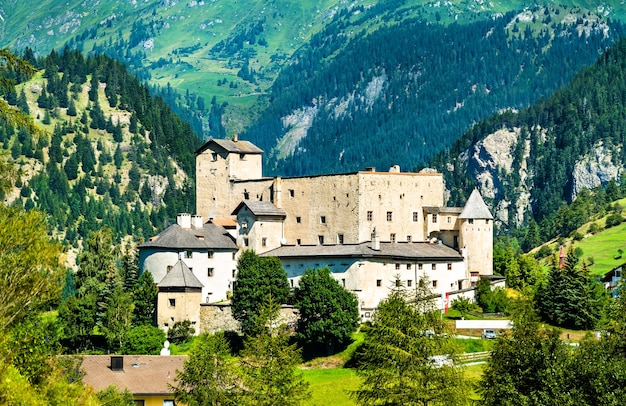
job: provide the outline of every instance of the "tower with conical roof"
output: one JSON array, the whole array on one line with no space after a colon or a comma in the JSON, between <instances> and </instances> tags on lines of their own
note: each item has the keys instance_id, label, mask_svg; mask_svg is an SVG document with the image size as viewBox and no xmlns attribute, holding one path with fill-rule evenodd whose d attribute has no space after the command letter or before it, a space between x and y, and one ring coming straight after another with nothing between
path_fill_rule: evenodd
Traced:
<instances>
[{"instance_id":1,"label":"tower with conical roof","mask_svg":"<svg viewBox=\"0 0 626 406\"><path fill-rule=\"evenodd\" d=\"M493 275L493 217L478 190L474 188L459 217L459 246L463 253L466 259L468 273L474 282L479 275Z\"/></svg>"}]
</instances>

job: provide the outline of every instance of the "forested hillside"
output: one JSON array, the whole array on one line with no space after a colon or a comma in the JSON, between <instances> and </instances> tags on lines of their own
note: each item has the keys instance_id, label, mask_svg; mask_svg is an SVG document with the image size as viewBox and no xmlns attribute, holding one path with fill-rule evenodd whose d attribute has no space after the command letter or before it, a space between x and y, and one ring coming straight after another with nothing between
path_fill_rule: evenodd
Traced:
<instances>
[{"instance_id":1,"label":"forested hillside","mask_svg":"<svg viewBox=\"0 0 626 406\"><path fill-rule=\"evenodd\" d=\"M368 18L366 13L376 13L376 6L360 15L341 13L295 55L291 64L283 70L274 83L267 109L244 136L268 151L266 165L270 172L293 175L351 171L373 166L384 170L394 163L409 170L427 161L431 156L448 147L473 123L502 109L525 107L566 84L576 71L596 60L600 52L624 34L624 27L580 10L557 8L538 8L519 13L509 13L493 19L445 26L418 19L396 21L394 11L384 15L376 31L358 31L358 18Z\"/></svg>"},{"instance_id":2,"label":"forested hillside","mask_svg":"<svg viewBox=\"0 0 626 406\"><path fill-rule=\"evenodd\" d=\"M584 190L604 186L609 188L593 197L586 193L582 194L585 206L595 199L596 203L619 196L618 184L625 185L623 168L626 162L626 40L622 40L600 57L594 65L579 72L568 85L550 97L518 112L505 112L483 120L462 136L449 151L442 153L432 160L432 165L443 172L454 203L464 201L473 187L479 187L490 202L503 226L511 229L525 224L535 243L558 235L567 235L588 220L588 213L565 207ZM499 145L499 152L493 152L492 145Z\"/></svg>"},{"instance_id":3,"label":"forested hillside","mask_svg":"<svg viewBox=\"0 0 626 406\"><path fill-rule=\"evenodd\" d=\"M41 70L34 78L18 85L4 96L6 100L32 116L43 131L38 135L5 123L0 124L0 142L18 170L17 189L9 198L14 205L23 205L26 209L37 208L49 214L50 224L68 244L76 244L94 230L108 225L117 238L132 235L138 238L150 236L160 229L179 212L192 209L189 202L194 202L194 151L201 143L187 123L183 122L161 99L152 97L146 87L120 63L106 56L86 56L66 48L62 53L52 52L48 56L36 59L28 48L23 57Z\"/></svg>"}]
</instances>

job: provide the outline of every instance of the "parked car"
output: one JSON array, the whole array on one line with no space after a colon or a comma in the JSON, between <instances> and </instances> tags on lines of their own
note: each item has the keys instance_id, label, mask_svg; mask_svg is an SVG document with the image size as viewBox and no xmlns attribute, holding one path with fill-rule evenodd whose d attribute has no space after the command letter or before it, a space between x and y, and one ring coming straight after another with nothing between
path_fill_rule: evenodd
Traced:
<instances>
[{"instance_id":1,"label":"parked car","mask_svg":"<svg viewBox=\"0 0 626 406\"><path fill-rule=\"evenodd\" d=\"M485 339L494 339L497 337L497 333L495 330L491 329L484 329L483 332L482 337Z\"/></svg>"}]
</instances>

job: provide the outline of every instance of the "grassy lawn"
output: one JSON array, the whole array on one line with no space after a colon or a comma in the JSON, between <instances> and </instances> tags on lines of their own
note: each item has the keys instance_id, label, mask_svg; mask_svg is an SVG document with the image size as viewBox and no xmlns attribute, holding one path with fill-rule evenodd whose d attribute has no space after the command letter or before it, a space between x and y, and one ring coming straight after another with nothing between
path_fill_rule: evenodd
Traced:
<instances>
[{"instance_id":1,"label":"grassy lawn","mask_svg":"<svg viewBox=\"0 0 626 406\"><path fill-rule=\"evenodd\" d=\"M312 396L304 405L331 405L335 406L346 405L354 405L355 403L350 397L348 391L353 391L357 389L361 380L356 374L356 370L349 368L331 368L327 369L307 369L302 371L305 380L309 383Z\"/></svg>"}]
</instances>

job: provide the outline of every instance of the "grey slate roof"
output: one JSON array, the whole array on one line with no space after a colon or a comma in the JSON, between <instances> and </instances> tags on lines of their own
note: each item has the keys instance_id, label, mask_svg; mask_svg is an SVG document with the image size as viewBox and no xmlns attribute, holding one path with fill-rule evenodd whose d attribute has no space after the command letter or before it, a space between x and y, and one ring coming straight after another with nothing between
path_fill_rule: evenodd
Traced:
<instances>
[{"instance_id":1,"label":"grey slate roof","mask_svg":"<svg viewBox=\"0 0 626 406\"><path fill-rule=\"evenodd\" d=\"M458 218L465 219L493 219L493 217L477 189L474 189L471 194L465 205L463 210Z\"/></svg>"},{"instance_id":2,"label":"grey slate roof","mask_svg":"<svg viewBox=\"0 0 626 406\"><path fill-rule=\"evenodd\" d=\"M156 236L151 238L146 242L140 245L139 248L155 248L178 249L223 249L236 251L238 249L236 244L226 229L209 222L204 224L202 228L195 228L185 229L177 224L172 225L160 233Z\"/></svg>"},{"instance_id":3,"label":"grey slate roof","mask_svg":"<svg viewBox=\"0 0 626 406\"><path fill-rule=\"evenodd\" d=\"M189 268L180 258L173 267L157 285L157 287L180 287L201 288L205 286L195 277Z\"/></svg>"},{"instance_id":4,"label":"grey slate roof","mask_svg":"<svg viewBox=\"0 0 626 406\"><path fill-rule=\"evenodd\" d=\"M229 152L235 153L254 154L262 154L264 150L262 150L250 142L248 141L241 141L243 140L234 141L230 139L215 139L211 138L202 146L196 151L196 154L199 154L210 148L212 145L216 145L225 150Z\"/></svg>"},{"instance_id":5,"label":"grey slate roof","mask_svg":"<svg viewBox=\"0 0 626 406\"><path fill-rule=\"evenodd\" d=\"M245 205L256 217L269 216L286 217L286 214L283 210L276 207L270 202L262 201L247 200L243 200L235 209L232 213L234 215Z\"/></svg>"},{"instance_id":6,"label":"grey slate roof","mask_svg":"<svg viewBox=\"0 0 626 406\"><path fill-rule=\"evenodd\" d=\"M443 244L423 242L401 243L380 242L380 250L373 250L371 241L358 244L295 246L283 246L262 254L260 256L275 256L281 259L285 258L310 258L314 257L327 258L335 257L364 258L399 258L419 260L463 261L463 258L459 252Z\"/></svg>"}]
</instances>

